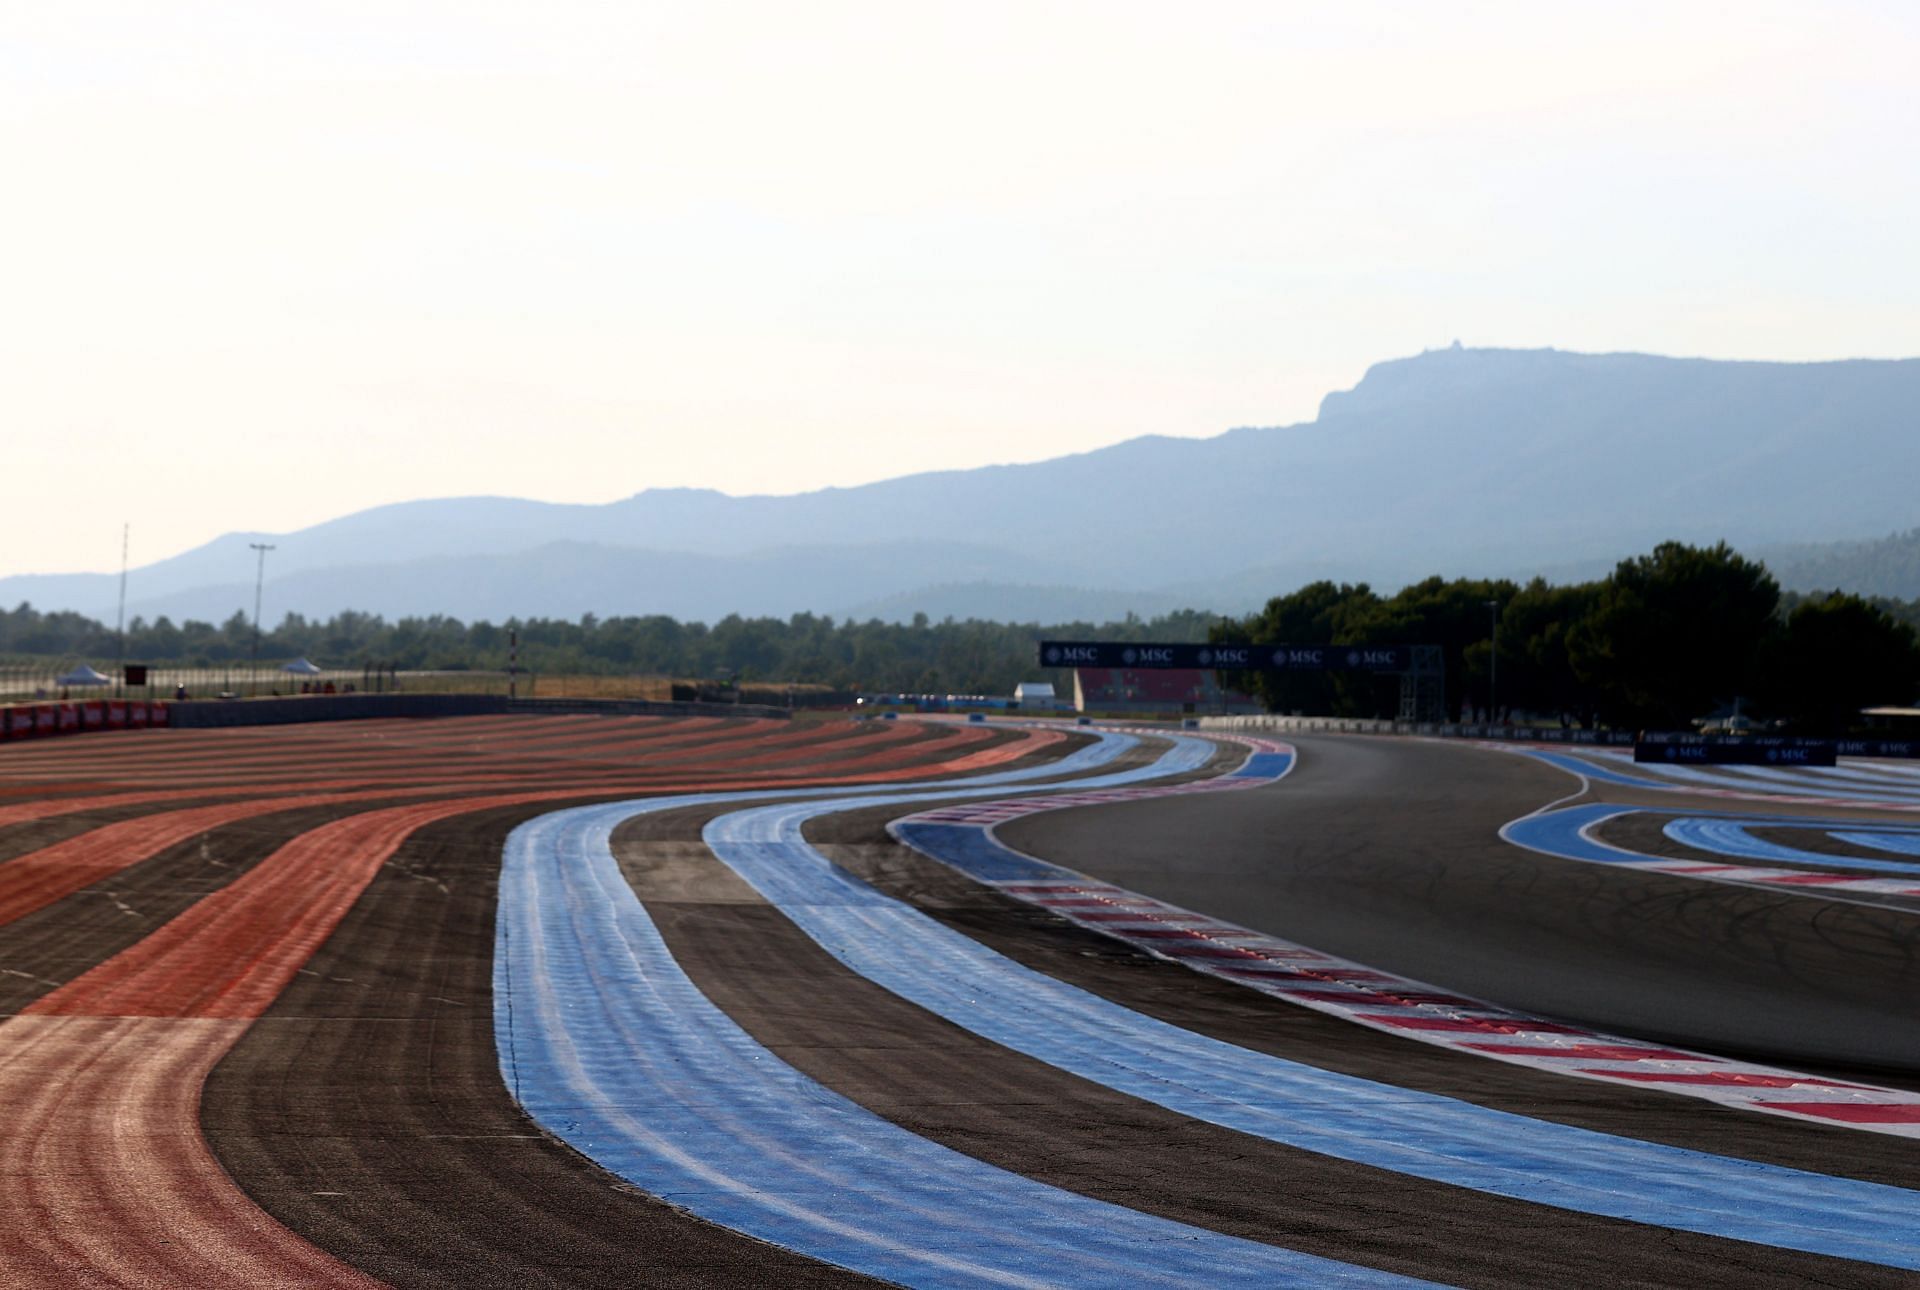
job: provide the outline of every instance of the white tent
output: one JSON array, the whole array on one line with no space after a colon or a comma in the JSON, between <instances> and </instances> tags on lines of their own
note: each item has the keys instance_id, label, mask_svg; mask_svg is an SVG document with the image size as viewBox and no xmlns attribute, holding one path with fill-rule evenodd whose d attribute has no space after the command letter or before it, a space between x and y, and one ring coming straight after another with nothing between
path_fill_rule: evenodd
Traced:
<instances>
[{"instance_id":1,"label":"white tent","mask_svg":"<svg viewBox=\"0 0 1920 1290\"><path fill-rule=\"evenodd\" d=\"M302 676L311 676L320 675L323 670L303 657L284 665L280 670Z\"/></svg>"},{"instance_id":2,"label":"white tent","mask_svg":"<svg viewBox=\"0 0 1920 1290\"><path fill-rule=\"evenodd\" d=\"M80 664L70 671L56 678L56 684L64 687L81 686L101 686L113 684L111 679L88 665Z\"/></svg>"}]
</instances>

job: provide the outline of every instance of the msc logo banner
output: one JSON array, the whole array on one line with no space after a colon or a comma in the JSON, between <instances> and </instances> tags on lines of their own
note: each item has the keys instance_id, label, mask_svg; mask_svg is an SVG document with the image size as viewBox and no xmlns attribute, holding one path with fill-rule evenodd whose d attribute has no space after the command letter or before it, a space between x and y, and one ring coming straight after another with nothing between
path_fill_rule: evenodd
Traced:
<instances>
[{"instance_id":1,"label":"msc logo banner","mask_svg":"<svg viewBox=\"0 0 1920 1290\"><path fill-rule=\"evenodd\" d=\"M1093 667L1135 669L1209 669L1227 671L1293 670L1398 672L1408 670L1412 651L1407 646L1283 645L1040 641L1037 650L1038 663L1047 667Z\"/></svg>"},{"instance_id":2,"label":"msc logo banner","mask_svg":"<svg viewBox=\"0 0 1920 1290\"><path fill-rule=\"evenodd\" d=\"M1833 767L1836 763L1836 746L1833 742L1795 741L1708 742L1701 740L1650 740L1635 742L1633 760L1638 763L1805 766Z\"/></svg>"}]
</instances>

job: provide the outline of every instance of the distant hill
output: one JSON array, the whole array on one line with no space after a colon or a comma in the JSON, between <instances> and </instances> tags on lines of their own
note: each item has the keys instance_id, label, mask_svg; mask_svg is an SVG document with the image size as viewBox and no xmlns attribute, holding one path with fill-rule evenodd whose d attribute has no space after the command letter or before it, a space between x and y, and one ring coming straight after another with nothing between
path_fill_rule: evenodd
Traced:
<instances>
[{"instance_id":1,"label":"distant hill","mask_svg":"<svg viewBox=\"0 0 1920 1290\"><path fill-rule=\"evenodd\" d=\"M1806 592L1842 589L1869 596L1882 596L1905 600L1920 599L1920 527L1876 539L1784 547L1762 553L1767 565L1785 588Z\"/></svg>"},{"instance_id":2,"label":"distant hill","mask_svg":"<svg viewBox=\"0 0 1920 1290\"><path fill-rule=\"evenodd\" d=\"M1146 619L1196 607L1191 596L1152 591L1130 592L1068 587L1023 585L982 581L921 588L843 607L836 616L865 621L911 622L916 614L925 614L931 621L979 619L1005 623L1120 622L1130 614Z\"/></svg>"},{"instance_id":3,"label":"distant hill","mask_svg":"<svg viewBox=\"0 0 1920 1290\"><path fill-rule=\"evenodd\" d=\"M1240 611L1315 578L1368 581L1385 590L1431 574L1515 576L1605 568L1666 538L1770 550L1913 528L1920 515L1920 360L1780 364L1457 347L1375 365L1353 390L1328 395L1315 422L1190 440L1151 436L1035 464L932 473L790 496L733 497L705 490L651 490L599 507L482 497L428 500L375 508L272 539L266 616L351 608L494 618L552 613L719 615L853 610L910 617L914 603L1006 619L1059 619L1034 601L1071 593L1150 612L1169 605ZM219 619L251 606L252 534L237 533L132 573L129 612ZM0 601L112 615L117 580L111 575L0 578Z\"/></svg>"},{"instance_id":4,"label":"distant hill","mask_svg":"<svg viewBox=\"0 0 1920 1290\"><path fill-rule=\"evenodd\" d=\"M586 614L647 613L711 622L749 605L754 613L785 617L887 593L905 593L924 567L950 568L965 576L981 577L1003 566L1006 553L948 543L906 543L891 547L782 548L736 557L670 552L565 541L502 554L436 555L405 561L307 569L273 580L268 591L268 619L292 609L317 618L352 609L388 617L443 614L469 620L543 617L575 620ZM244 604L250 613L252 585L236 583L129 601L128 615L221 622Z\"/></svg>"}]
</instances>

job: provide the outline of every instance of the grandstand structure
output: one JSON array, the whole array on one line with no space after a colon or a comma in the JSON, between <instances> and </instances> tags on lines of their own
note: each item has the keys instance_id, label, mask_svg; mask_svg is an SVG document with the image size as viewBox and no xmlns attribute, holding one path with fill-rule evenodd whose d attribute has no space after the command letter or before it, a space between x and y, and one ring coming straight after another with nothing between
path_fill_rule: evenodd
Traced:
<instances>
[{"instance_id":1,"label":"grandstand structure","mask_svg":"<svg viewBox=\"0 0 1920 1290\"><path fill-rule=\"evenodd\" d=\"M1218 688L1218 675L1253 672L1297 672L1399 675L1399 719L1415 723L1440 722L1445 716L1445 669L1442 648L1429 644L1225 642L1114 642L1037 640L1035 662L1042 667L1075 669L1075 707L1081 711L1236 714L1261 710L1249 695L1225 693Z\"/></svg>"}]
</instances>

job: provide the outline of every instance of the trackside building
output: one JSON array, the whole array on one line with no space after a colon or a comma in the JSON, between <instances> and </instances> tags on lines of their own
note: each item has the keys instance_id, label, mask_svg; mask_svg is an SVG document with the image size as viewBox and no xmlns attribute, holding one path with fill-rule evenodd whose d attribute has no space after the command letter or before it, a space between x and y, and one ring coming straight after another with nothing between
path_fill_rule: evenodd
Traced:
<instances>
[{"instance_id":1,"label":"trackside building","mask_svg":"<svg viewBox=\"0 0 1920 1290\"><path fill-rule=\"evenodd\" d=\"M1055 689L1051 682L1020 682L1015 686L1014 699L1017 706L1024 710L1052 710L1059 704Z\"/></svg>"}]
</instances>

